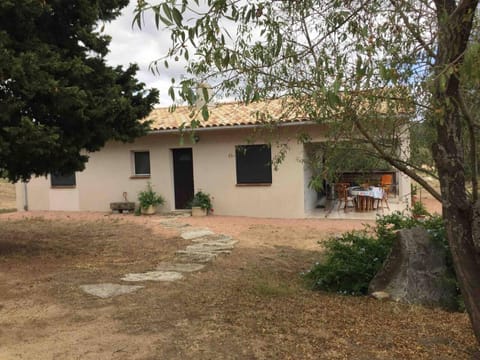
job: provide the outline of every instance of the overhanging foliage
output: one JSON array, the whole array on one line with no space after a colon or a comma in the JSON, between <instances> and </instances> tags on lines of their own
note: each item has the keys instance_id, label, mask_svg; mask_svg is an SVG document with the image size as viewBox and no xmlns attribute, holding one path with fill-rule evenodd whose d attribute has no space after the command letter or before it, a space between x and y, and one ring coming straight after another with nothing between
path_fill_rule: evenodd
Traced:
<instances>
[{"instance_id":1,"label":"overhanging foliage","mask_svg":"<svg viewBox=\"0 0 480 360\"><path fill-rule=\"evenodd\" d=\"M145 133L148 125L137 122L149 113L158 96L157 90L149 91L134 78L138 67L131 65L127 69L107 67L104 57L108 51L109 37L101 34L98 23L114 19L123 7L128 4L128 0L111 0L98 2L68 1L5 0L0 3L0 172L11 180L28 179L33 175L44 175L51 172L67 173L76 170L82 170L88 158L86 152L97 151L110 139L126 141Z\"/></svg>"}]
</instances>

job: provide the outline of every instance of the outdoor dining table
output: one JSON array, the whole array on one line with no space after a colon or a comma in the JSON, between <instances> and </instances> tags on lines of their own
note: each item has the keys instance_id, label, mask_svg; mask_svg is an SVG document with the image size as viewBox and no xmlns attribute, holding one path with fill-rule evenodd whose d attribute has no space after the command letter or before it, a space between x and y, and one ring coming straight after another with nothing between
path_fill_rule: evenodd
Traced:
<instances>
[{"instance_id":1,"label":"outdoor dining table","mask_svg":"<svg viewBox=\"0 0 480 360\"><path fill-rule=\"evenodd\" d=\"M375 209L374 204L375 204L375 200L379 200L383 198L383 189L380 187L373 187L373 186L366 188L362 188L359 186L355 186L349 188L350 195L355 197L356 201L355 202L355 209L358 211L367 211Z\"/></svg>"}]
</instances>

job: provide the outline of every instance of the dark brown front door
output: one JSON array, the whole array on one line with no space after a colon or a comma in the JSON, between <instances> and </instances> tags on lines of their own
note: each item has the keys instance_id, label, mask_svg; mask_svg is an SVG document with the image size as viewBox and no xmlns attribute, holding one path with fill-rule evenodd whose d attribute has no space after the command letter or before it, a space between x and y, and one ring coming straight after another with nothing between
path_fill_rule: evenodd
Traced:
<instances>
[{"instance_id":1,"label":"dark brown front door","mask_svg":"<svg viewBox=\"0 0 480 360\"><path fill-rule=\"evenodd\" d=\"M174 183L175 201L175 209L185 209L188 207L188 203L192 200L194 193L193 168L192 148L185 148L181 149L172 149L173 155Z\"/></svg>"}]
</instances>

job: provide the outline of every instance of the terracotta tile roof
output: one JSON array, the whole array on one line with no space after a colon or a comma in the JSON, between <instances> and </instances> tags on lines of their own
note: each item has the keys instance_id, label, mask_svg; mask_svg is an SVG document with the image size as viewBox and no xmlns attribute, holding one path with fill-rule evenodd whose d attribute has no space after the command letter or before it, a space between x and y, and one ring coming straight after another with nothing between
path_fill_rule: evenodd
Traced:
<instances>
[{"instance_id":1,"label":"terracotta tile roof","mask_svg":"<svg viewBox=\"0 0 480 360\"><path fill-rule=\"evenodd\" d=\"M152 120L151 130L169 130L178 129L182 127L186 128L190 127L191 122L194 118L199 121L198 127L203 128L210 128L252 125L258 125L275 122L304 122L306 119L298 114L293 107L293 103L289 103L284 99L276 99L246 105L239 102L220 103L209 106L209 117L208 121L204 121L201 115L194 107L182 106L178 106L173 112L167 107L154 109L144 120Z\"/></svg>"},{"instance_id":2,"label":"terracotta tile roof","mask_svg":"<svg viewBox=\"0 0 480 360\"><path fill-rule=\"evenodd\" d=\"M168 107L154 109L144 120L151 120L151 131L173 130L183 128L190 128L192 121L197 121L196 128L212 128L254 125L263 125L271 123L300 123L310 121L309 117L305 115L305 102L300 102L287 97L277 99L260 101L246 105L241 102L230 102L213 104L208 107L210 115L208 120L204 121L201 114L195 107L183 106L177 106L174 112ZM389 115L406 115L412 112L411 104L406 100L392 98L393 102L388 103L385 99L396 94L393 90L380 90L380 96L374 97L372 102L362 93L358 94L354 93L348 95L350 100L354 100L357 104L359 110L374 109L378 114ZM316 105L312 102L310 107L314 109ZM330 116L335 116L335 111L331 111Z\"/></svg>"}]
</instances>

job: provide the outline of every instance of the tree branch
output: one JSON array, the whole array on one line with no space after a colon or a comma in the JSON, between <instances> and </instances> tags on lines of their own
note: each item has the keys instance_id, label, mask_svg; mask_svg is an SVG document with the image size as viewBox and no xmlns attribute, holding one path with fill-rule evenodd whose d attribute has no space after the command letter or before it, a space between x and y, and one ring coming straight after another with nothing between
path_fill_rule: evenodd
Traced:
<instances>
[{"instance_id":1,"label":"tree branch","mask_svg":"<svg viewBox=\"0 0 480 360\"><path fill-rule=\"evenodd\" d=\"M477 163L478 165L477 150L477 145L475 129L474 124L474 120L466 105L460 90L458 92L457 101L460 109L467 123L469 133L470 149L470 159L472 170L471 180L472 184L472 190L473 202L476 202L478 199L478 170Z\"/></svg>"},{"instance_id":2,"label":"tree branch","mask_svg":"<svg viewBox=\"0 0 480 360\"><path fill-rule=\"evenodd\" d=\"M478 2L478 0L462 0L457 6L455 10L453 12L451 16L457 18L461 17L470 10L470 11L474 11L477 6Z\"/></svg>"},{"instance_id":3,"label":"tree branch","mask_svg":"<svg viewBox=\"0 0 480 360\"><path fill-rule=\"evenodd\" d=\"M363 127L360 121L355 113L352 114L352 119L356 127L362 135L375 149L382 158L396 168L404 173L411 178L417 182L423 187L436 199L441 202L442 201L441 194L437 191L421 177L416 173L410 169L404 164L398 161L384 151Z\"/></svg>"},{"instance_id":4,"label":"tree branch","mask_svg":"<svg viewBox=\"0 0 480 360\"><path fill-rule=\"evenodd\" d=\"M317 56L314 50L314 49L310 36L307 25L305 21L305 17L302 16L302 18L301 23L304 30L305 36L308 43L308 46L312 56L315 62L315 65L318 69L319 65L319 64Z\"/></svg>"},{"instance_id":5,"label":"tree branch","mask_svg":"<svg viewBox=\"0 0 480 360\"><path fill-rule=\"evenodd\" d=\"M407 17L404 12L400 9L398 5L398 1L392 0L390 0L391 3L395 8L400 15L406 27L412 35L420 44L427 53L429 57L433 58L437 57L435 53L420 35L416 30L410 23Z\"/></svg>"}]
</instances>

